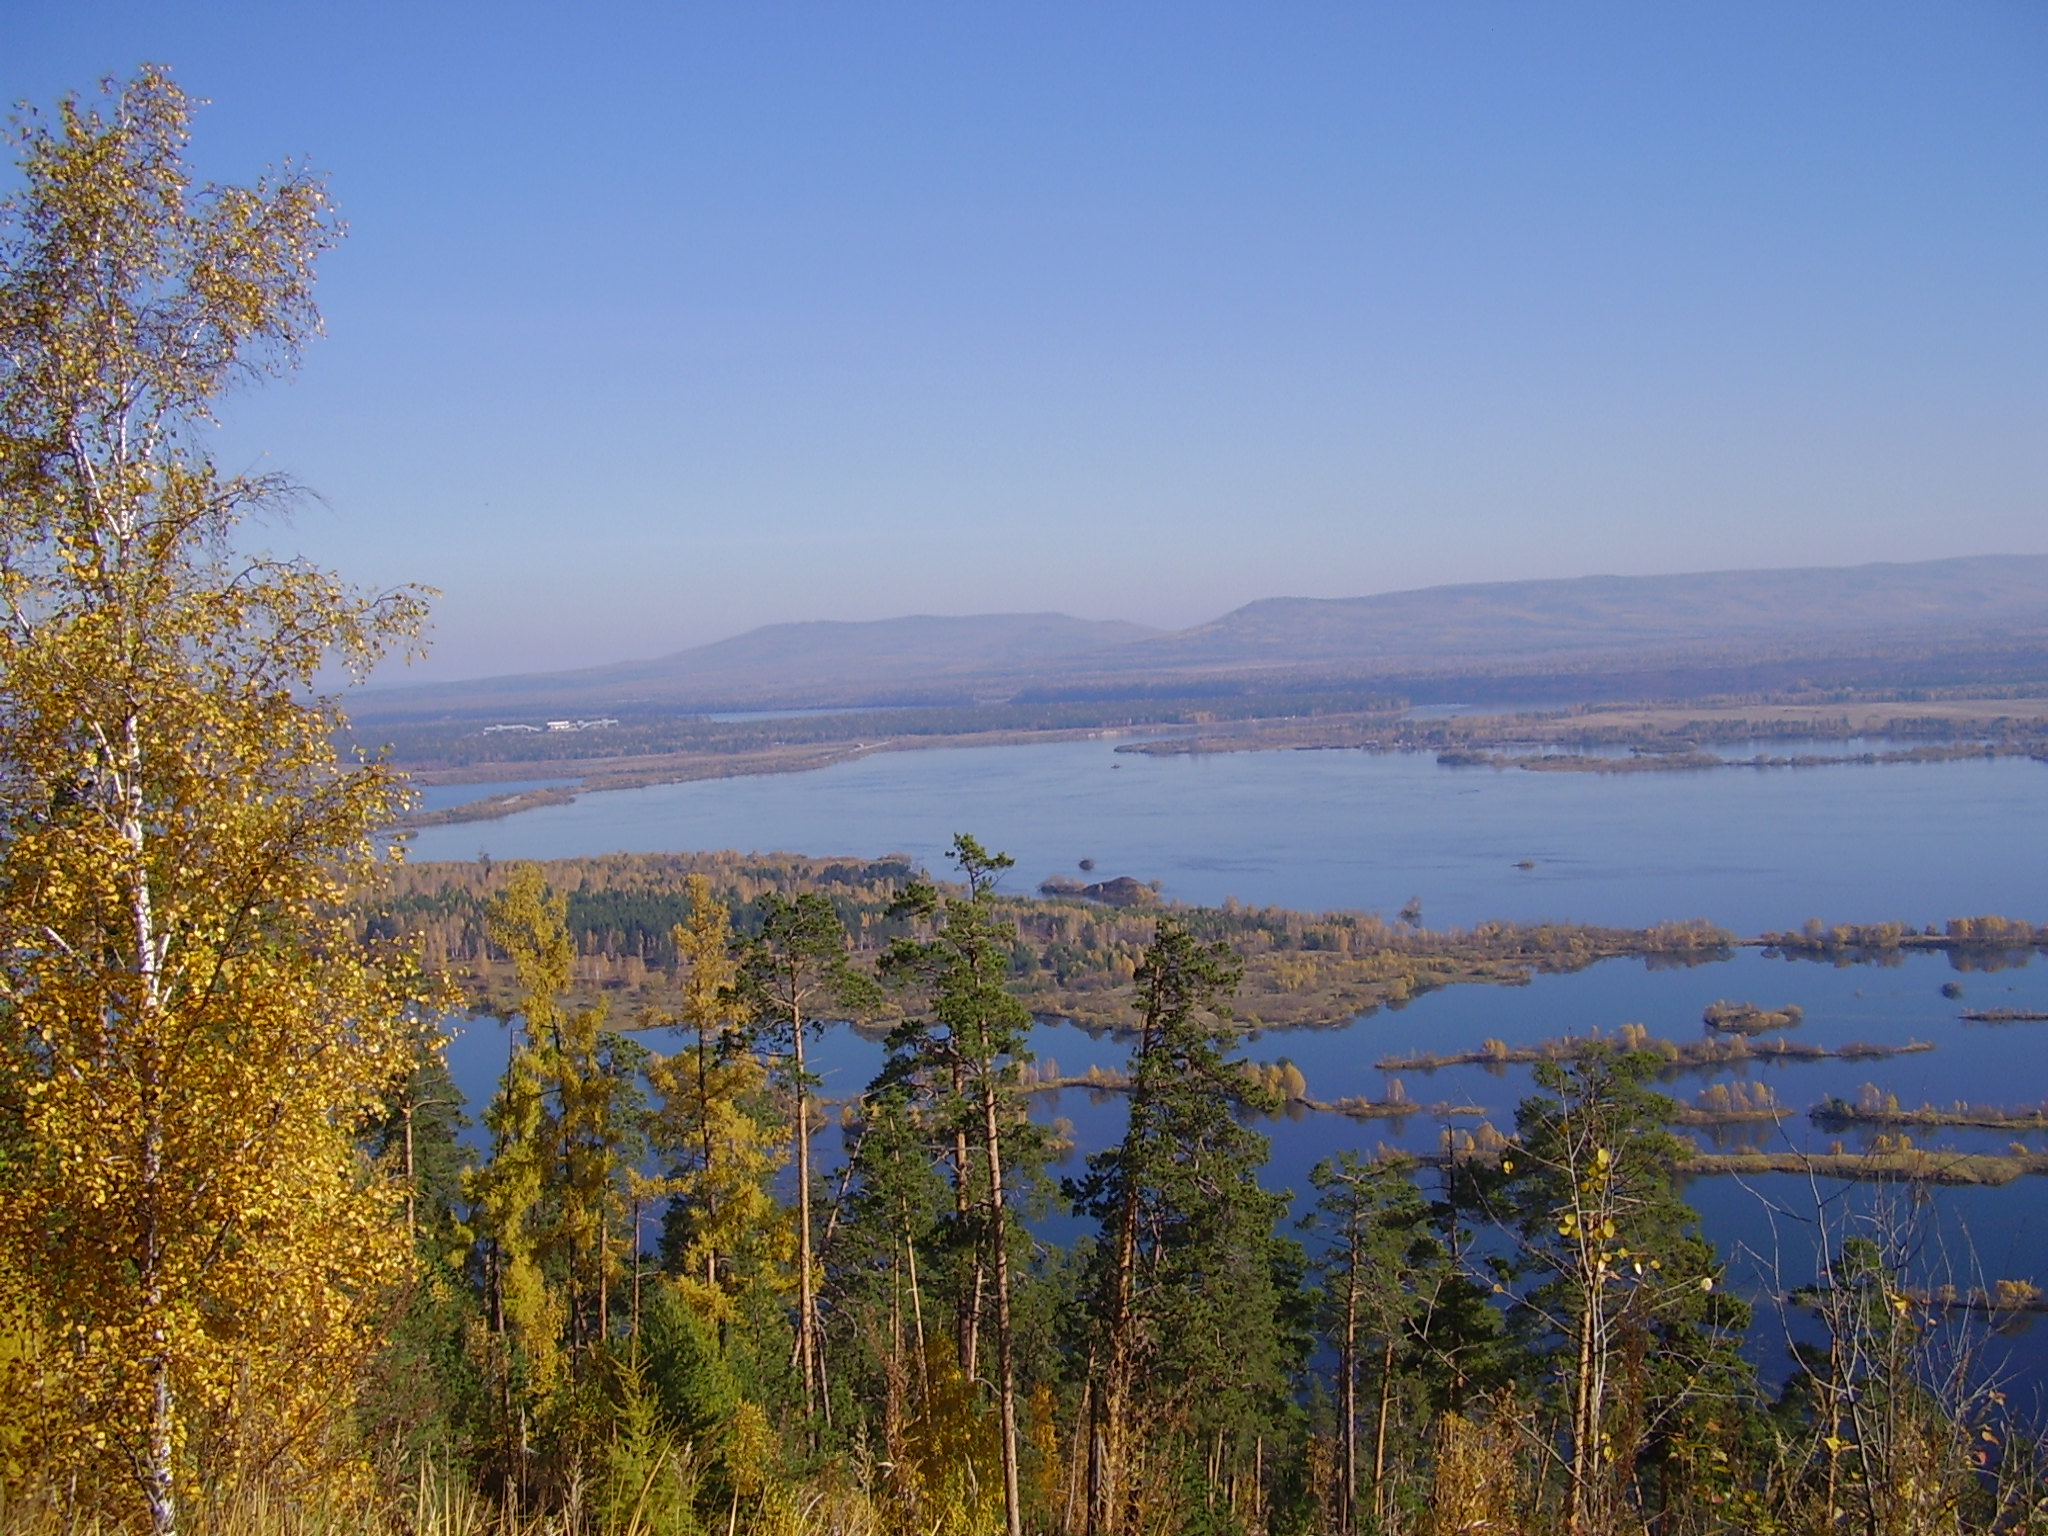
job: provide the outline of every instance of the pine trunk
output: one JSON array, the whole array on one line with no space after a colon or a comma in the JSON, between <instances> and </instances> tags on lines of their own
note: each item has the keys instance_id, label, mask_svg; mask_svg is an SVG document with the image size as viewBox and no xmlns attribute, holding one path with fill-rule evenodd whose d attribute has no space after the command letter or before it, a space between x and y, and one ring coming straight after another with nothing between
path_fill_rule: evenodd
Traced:
<instances>
[{"instance_id":1,"label":"pine trunk","mask_svg":"<svg viewBox=\"0 0 2048 1536\"><path fill-rule=\"evenodd\" d=\"M1384 1527L1387 1516L1386 1454L1390 1417L1395 1357L1395 1340L1390 1336L1384 1344L1376 1430L1374 1462L1375 1473L1374 1506L1376 1520Z\"/></svg>"},{"instance_id":2,"label":"pine trunk","mask_svg":"<svg viewBox=\"0 0 2048 1536\"><path fill-rule=\"evenodd\" d=\"M973 1250L971 1279L961 1287L956 1314L956 1341L957 1361L963 1375L971 1381L976 1375L978 1367L979 1325L983 1301L984 1273L983 1256L978 1246ZM971 1164L968 1135L964 1125L956 1128L954 1137L955 1198L957 1227L963 1233L971 1230L973 1215ZM965 1097L964 1072L956 1060L952 1070L952 1086L956 1102Z\"/></svg>"},{"instance_id":3,"label":"pine trunk","mask_svg":"<svg viewBox=\"0 0 2048 1536\"><path fill-rule=\"evenodd\" d=\"M808 1413L817 1414L819 1407L819 1383L815 1286L813 1282L813 1250L809 1136L809 1098L804 1055L804 1022L800 1006L792 1008L793 1059L796 1079L796 1150L798 1202L799 1311L797 1353Z\"/></svg>"},{"instance_id":4,"label":"pine trunk","mask_svg":"<svg viewBox=\"0 0 2048 1536\"><path fill-rule=\"evenodd\" d=\"M1135 1351L1132 1336L1137 1258L1138 1188L1126 1169L1126 1183L1117 1227L1117 1253L1106 1319L1101 1385L1093 1397L1094 1421L1090 1426L1090 1451L1088 1463L1088 1536L1117 1536L1123 1521L1127 1472L1126 1434Z\"/></svg>"},{"instance_id":5,"label":"pine trunk","mask_svg":"<svg viewBox=\"0 0 2048 1536\"><path fill-rule=\"evenodd\" d=\"M1357 1339L1357 1306L1359 1283L1359 1235L1354 1221L1350 1235L1346 1279L1344 1333L1340 1364L1342 1379L1341 1399L1342 1479L1338 1504L1338 1528L1342 1536L1352 1536L1356 1529L1356 1507L1358 1484Z\"/></svg>"},{"instance_id":6,"label":"pine trunk","mask_svg":"<svg viewBox=\"0 0 2048 1536\"><path fill-rule=\"evenodd\" d=\"M1022 1536L1019 1464L1019 1437L1015 1385L1007 1239L1008 1227L1003 1181L998 1110L994 1081L985 1072L982 1078L983 1131L989 1178L989 1228L995 1291L995 1315L999 1401L1006 1516L1008 1536Z\"/></svg>"}]
</instances>

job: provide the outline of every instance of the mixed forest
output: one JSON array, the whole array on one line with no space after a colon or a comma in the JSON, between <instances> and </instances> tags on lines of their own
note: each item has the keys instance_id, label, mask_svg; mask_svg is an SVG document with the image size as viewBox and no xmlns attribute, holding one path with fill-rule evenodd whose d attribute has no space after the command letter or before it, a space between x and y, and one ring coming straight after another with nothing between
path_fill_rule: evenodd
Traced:
<instances>
[{"instance_id":1,"label":"mixed forest","mask_svg":"<svg viewBox=\"0 0 2048 1536\"><path fill-rule=\"evenodd\" d=\"M315 330L313 267L339 232L320 179L290 165L249 186L195 186L184 161L191 102L151 68L19 129L20 181L0 228L0 1530L21 1531L700 1533L1637 1532L1931 1533L2048 1530L2035 1423L1972 1368L1972 1312L1909 1285L1898 1239L1837 1233L1811 1289L1765 1300L1802 1318L1793 1360L1760 1373L1754 1318L1684 1200L1660 1053L1636 1038L1583 1042L1542 1061L1512 1126L1429 1165L1361 1152L1330 1157L1298 1192L1270 1187L1258 1117L1303 1087L1241 1059L1240 988L1271 1018L1333 1017L1454 980L1499 980L1624 952L1683 962L1729 942L1718 930L1485 929L1447 939L1410 921L1016 900L997 891L1009 860L963 833L946 868L639 861L558 889L537 866L407 871L383 846L407 793L388 763L347 752L328 681L414 643L425 594L362 592L303 562L251 554L252 519L290 502L288 482L222 472L205 451L213 407L233 384L285 370ZM1125 1034L1121 1134L1075 1162L1031 1113L1033 1018L1055 1010ZM445 1066L443 1023L464 1005L506 1021L506 1069L486 1103L466 1103ZM811 1059L824 1027L851 1018L885 1034L885 1066L851 1101L823 1102ZM1780 937L1815 947L2041 942L2037 929L1825 931Z\"/></svg>"}]
</instances>

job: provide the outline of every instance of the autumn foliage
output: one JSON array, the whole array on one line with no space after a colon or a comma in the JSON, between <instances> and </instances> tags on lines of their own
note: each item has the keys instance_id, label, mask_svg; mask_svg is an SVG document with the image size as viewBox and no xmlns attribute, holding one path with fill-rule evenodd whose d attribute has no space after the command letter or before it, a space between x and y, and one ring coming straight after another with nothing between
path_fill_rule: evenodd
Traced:
<instances>
[{"instance_id":1,"label":"autumn foliage","mask_svg":"<svg viewBox=\"0 0 2048 1536\"><path fill-rule=\"evenodd\" d=\"M6 207L0 263L0 819L0 1289L10 1330L0 1397L0 1444L9 1462L114 1515L136 1510L167 1532L188 1488L330 1479L347 1450L335 1433L406 1253L390 1183L364 1164L354 1133L407 1060L409 988L358 943L342 905L400 791L375 765L341 764L329 743L336 716L310 692L330 663L361 667L415 624L417 598L363 599L320 571L251 555L234 541L243 515L289 496L282 482L221 475L199 440L212 400L237 378L282 367L315 324L308 284L334 228L319 180L293 170L248 188L193 188L181 161L189 103L163 72L149 70L92 106L70 102L20 132L24 188Z\"/></svg>"}]
</instances>

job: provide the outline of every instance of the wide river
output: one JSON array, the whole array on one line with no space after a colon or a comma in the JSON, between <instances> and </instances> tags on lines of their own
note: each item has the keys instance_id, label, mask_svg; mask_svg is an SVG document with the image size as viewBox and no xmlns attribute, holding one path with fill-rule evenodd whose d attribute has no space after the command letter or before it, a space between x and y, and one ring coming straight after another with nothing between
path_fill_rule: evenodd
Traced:
<instances>
[{"instance_id":1,"label":"wide river","mask_svg":"<svg viewBox=\"0 0 2048 1536\"><path fill-rule=\"evenodd\" d=\"M1931 922L1985 912L2042 921L2048 898L2048 765L2023 759L1791 770L1588 775L1439 767L1431 756L1327 751L1163 757L1116 753L1110 740L1055 745L883 753L815 773L719 780L604 794L498 821L428 829L414 841L410 858L552 858L608 852L730 848L860 856L905 852L941 871L944 845L960 830L1017 856L1016 890L1094 860L1094 878L1132 874L1180 900L1394 911L1416 897L1430 926L1543 918L1626 925L1702 916L1748 936L1807 920ZM1816 1043L1932 1041L1934 1051L1880 1061L1761 1064L1676 1076L1664 1090L1686 1100L1714 1081L1763 1083L1798 1114L1782 1123L1695 1134L1705 1144L1825 1147L1803 1110L1868 1083L1904 1102L2023 1104L2048 1098L2048 1024L1969 1025L1962 1007L2048 1012L2048 961L1963 973L1935 954L1891 966L1831 966L1771 959L1751 948L1724 962L1668 970L1620 960L1519 988L1455 987L1335 1028L1268 1031L1246 1042L1251 1057L1296 1062L1318 1099L1388 1091L1377 1058L1645 1022L1657 1035L1697 1038L1702 1008L1723 998L1806 1010L1793 1038ZM1880 1218L1910 1234L1921 1279L1970 1287L2002 1278L2048 1281L2048 1179L1933 1196L1783 1176L1693 1180L1687 1193L1731 1263L1730 1278L1762 1304L1757 1357L1776 1373L1785 1323L1774 1298L1813 1273L1816 1252ZM1263 1122L1274 1143L1268 1183L1302 1192L1314 1161L1344 1147L1434 1147L1447 1122L1425 1109L1398 1123L1309 1114ZM1473 1105L1503 1131L1532 1085L1526 1067L1398 1074L1411 1101ZM1122 1100L1072 1091L1039 1100L1040 1114L1070 1120L1083 1153L1120 1135ZM473 1100L488 1095L506 1049L500 1027L478 1020L454 1046L450 1061ZM880 1059L875 1045L838 1029L819 1048L828 1097L857 1093ZM1122 1062L1122 1041L1047 1024L1035 1047L1067 1072ZM2030 1386L2048 1385L2048 1339L2027 1320L1997 1347ZM2014 1140L2048 1148L2043 1135L1928 1130L1920 1144L1993 1151Z\"/></svg>"},{"instance_id":2,"label":"wide river","mask_svg":"<svg viewBox=\"0 0 2048 1536\"><path fill-rule=\"evenodd\" d=\"M1744 934L1795 926L1810 916L1839 921L1932 920L1971 913L2039 914L2048 882L2048 764L2013 758L1906 765L1599 775L1439 767L1431 755L1301 751L1162 757L1115 752L1109 740L1047 745L880 753L815 772L705 781L591 795L507 819L424 829L413 843L413 859L556 858L612 852L727 848L832 855L910 854L936 867L954 832L966 831L1018 858L1016 889L1095 860L1095 875L1156 879L1174 900L1396 911L1417 896L1430 927L1540 917L1639 927L1661 919L1705 917Z\"/></svg>"}]
</instances>

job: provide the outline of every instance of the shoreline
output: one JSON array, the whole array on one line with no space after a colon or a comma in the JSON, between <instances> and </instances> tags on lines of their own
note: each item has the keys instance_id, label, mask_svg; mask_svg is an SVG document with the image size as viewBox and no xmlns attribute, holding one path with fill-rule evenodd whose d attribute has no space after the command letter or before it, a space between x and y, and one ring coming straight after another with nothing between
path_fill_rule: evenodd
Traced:
<instances>
[{"instance_id":1,"label":"shoreline","mask_svg":"<svg viewBox=\"0 0 2048 1536\"><path fill-rule=\"evenodd\" d=\"M816 771L880 752L1028 745L1129 738L1116 752L1150 756L1305 750L1350 750L1374 753L1436 753L1441 767L1612 775L1745 769L1756 772L1832 767L1892 766L2017 757L2048 762L2048 700L2007 698L1845 705L1574 706L1505 714L1390 719L1385 712L1264 717L1213 725L1201 722L997 729L784 743L729 751L698 749L575 758L521 758L462 765L427 763L404 770L422 786L479 785L544 776L574 779L574 784L496 795L398 819L389 830L400 831L493 820L603 792L718 779ZM1919 743L1863 752L1723 757L1702 748L1713 743L1846 741L1870 737ZM1587 749L1628 750L1629 756L1600 755Z\"/></svg>"}]
</instances>

